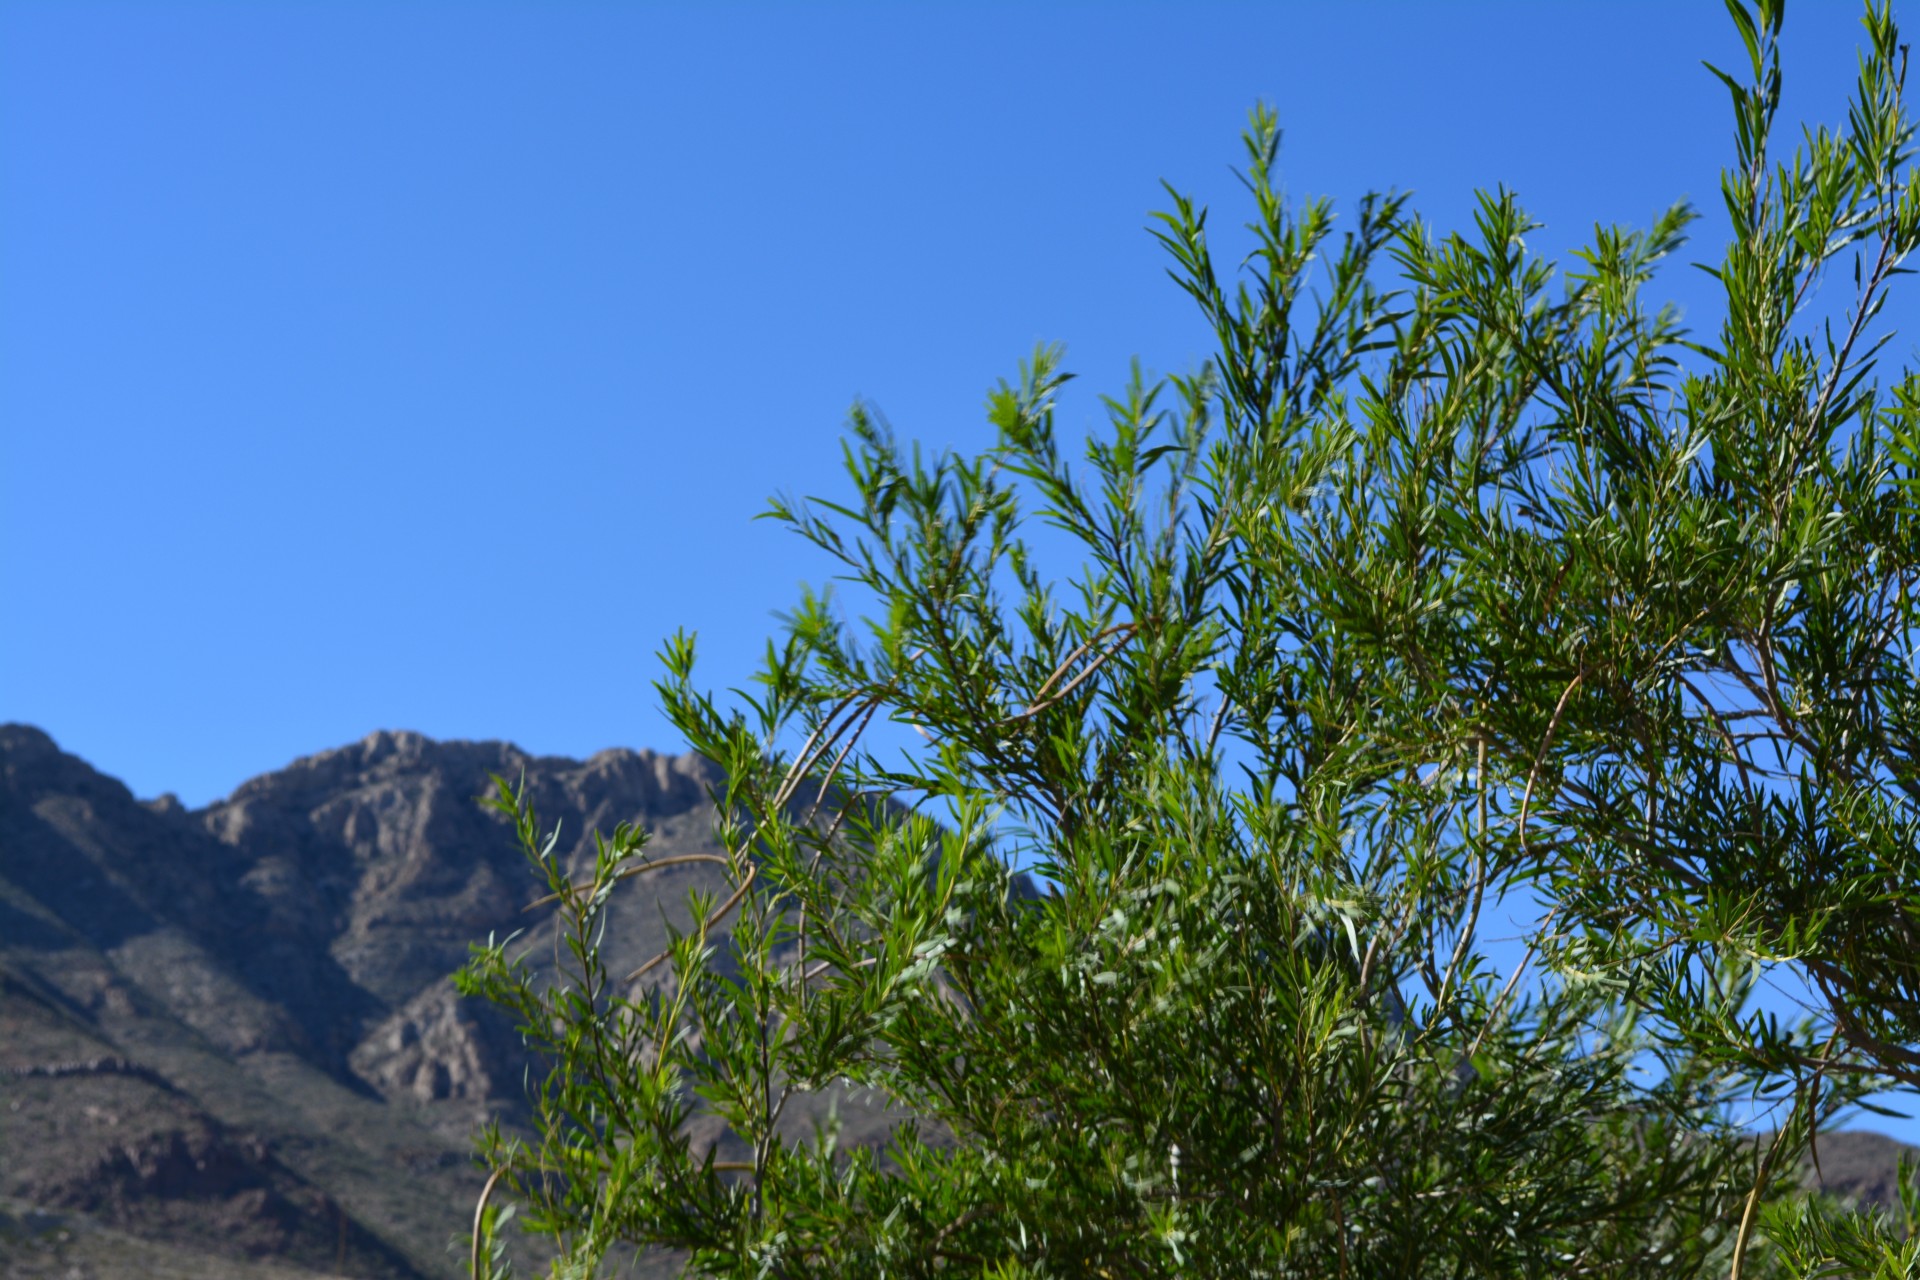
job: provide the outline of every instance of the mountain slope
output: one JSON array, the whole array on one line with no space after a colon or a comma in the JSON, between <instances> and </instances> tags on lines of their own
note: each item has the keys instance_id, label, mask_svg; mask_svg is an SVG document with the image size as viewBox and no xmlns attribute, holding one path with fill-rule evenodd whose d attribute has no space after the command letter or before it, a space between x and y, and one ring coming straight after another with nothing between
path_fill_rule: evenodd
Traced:
<instances>
[{"instance_id":1,"label":"mountain slope","mask_svg":"<svg viewBox=\"0 0 1920 1280\"><path fill-rule=\"evenodd\" d=\"M239 1259L270 1259L360 1275L453 1275L459 1267L443 1246L463 1230L481 1179L468 1161L467 1135L483 1116L516 1110L527 1063L509 1026L454 996L448 977L474 939L524 928L538 955L546 921L522 911L538 890L505 823L476 803L494 773L526 780L547 824L559 821L571 859L591 857L591 831L628 820L648 826L661 848L711 849L706 769L697 761L624 750L582 761L532 757L504 743L438 743L414 734L379 734L250 781L224 801L193 812L166 797L146 804L30 727L0 726L0 1198L89 1217L103 1228ZM661 872L652 891L623 897L614 951L638 957L661 944L689 889L713 886L715 868L694 865ZM0 1260L24 1247L0 1232Z\"/></svg>"}]
</instances>

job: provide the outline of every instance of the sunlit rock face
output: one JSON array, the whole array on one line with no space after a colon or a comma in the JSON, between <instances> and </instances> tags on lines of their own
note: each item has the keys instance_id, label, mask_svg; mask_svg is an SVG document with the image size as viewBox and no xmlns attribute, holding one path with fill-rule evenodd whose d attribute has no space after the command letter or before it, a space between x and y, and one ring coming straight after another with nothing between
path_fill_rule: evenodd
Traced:
<instances>
[{"instance_id":1,"label":"sunlit rock face","mask_svg":"<svg viewBox=\"0 0 1920 1280\"><path fill-rule=\"evenodd\" d=\"M352 1052L349 1062L355 1075L388 1098L430 1102L450 1100L481 1102L505 1096L519 1084L518 1068L522 1060L517 1040L500 1017L458 997L450 984L437 984L413 998L382 1022Z\"/></svg>"},{"instance_id":2,"label":"sunlit rock face","mask_svg":"<svg viewBox=\"0 0 1920 1280\"><path fill-rule=\"evenodd\" d=\"M369 1031L464 963L471 942L543 924L523 911L538 889L505 821L481 805L496 776L525 783L547 829L559 824L563 848L576 865L591 857L591 834L628 821L659 832L669 822L678 836L706 844L709 768L698 759L624 750L603 751L586 761L530 756L507 743L436 742L418 734L381 732L352 746L311 756L244 784L228 799L192 816L207 832L241 855L241 884L257 903L266 945L317 971L336 972L373 1002L365 1007L313 1009L330 1049L351 1051Z\"/></svg>"}]
</instances>

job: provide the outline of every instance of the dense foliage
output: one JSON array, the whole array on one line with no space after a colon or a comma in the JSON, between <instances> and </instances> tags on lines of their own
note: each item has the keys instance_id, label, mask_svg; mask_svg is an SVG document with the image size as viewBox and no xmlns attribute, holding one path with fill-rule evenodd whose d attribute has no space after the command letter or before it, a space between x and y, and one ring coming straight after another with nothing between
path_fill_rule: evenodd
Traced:
<instances>
[{"instance_id":1,"label":"dense foliage","mask_svg":"<svg viewBox=\"0 0 1920 1280\"><path fill-rule=\"evenodd\" d=\"M1695 216L1677 205L1644 230L1602 229L1563 275L1525 247L1533 224L1508 192L1483 196L1474 234L1436 238L1397 196L1366 198L1343 234L1325 202L1290 209L1275 190L1276 121L1256 110L1244 141L1254 250L1236 273L1215 262L1204 210L1175 192L1156 232L1218 341L1207 368L1123 389L1075 464L1055 431L1060 355L1044 348L989 398L990 447L927 458L856 407L842 498L772 508L838 566L839 593L802 599L736 710L697 689L690 637L667 645L662 698L691 745L725 769L719 809L732 891L647 972L609 973L595 941L606 899L650 864L643 831L614 832L586 880L571 883L521 796L499 795L569 922L567 980L538 982L498 944L478 950L461 983L512 1008L555 1067L537 1095L534 1142L489 1133L484 1149L535 1229L559 1236L575 1275L636 1244L684 1249L694 1271L729 1276L1693 1275L1711 1269L1916 1274L1915 1248L1893 1224L1806 1200L1788 1187L1808 1136L1850 1098L1920 1078L1920 680L1914 664L1920 380L1876 374L1881 304L1920 231L1897 31L1872 7L1848 124L1773 156L1781 4L1729 5L1751 64L1726 81L1737 120L1719 336L1697 343L1642 295ZM791 1097L836 1089L910 1114L884 1152L782 1122ZM1750 1011L1755 983L1774 970L1805 975L1818 1004L1798 1025ZM1495 909L1538 903L1524 958L1496 968L1481 929ZM1744 1142L1728 1104L1768 1093L1792 1100L1776 1138ZM1844 314L1811 324L1808 299L1839 263L1856 290ZM697 1111L719 1116L744 1158L723 1160L690 1136ZM874 746L875 722L913 726L918 750Z\"/></svg>"}]
</instances>

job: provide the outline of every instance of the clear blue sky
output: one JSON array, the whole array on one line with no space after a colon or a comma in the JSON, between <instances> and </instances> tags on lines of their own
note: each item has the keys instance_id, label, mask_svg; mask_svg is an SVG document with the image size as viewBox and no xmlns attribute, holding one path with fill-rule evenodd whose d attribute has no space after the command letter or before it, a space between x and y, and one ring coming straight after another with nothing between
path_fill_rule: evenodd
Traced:
<instances>
[{"instance_id":1,"label":"clear blue sky","mask_svg":"<svg viewBox=\"0 0 1920 1280\"><path fill-rule=\"evenodd\" d=\"M835 492L838 433L852 397L871 396L904 434L938 444L981 444L983 393L1040 339L1064 342L1081 380L1065 403L1068 424L1089 422L1136 353L1153 370L1187 370L1206 354L1204 336L1144 228L1163 176L1240 221L1231 166L1245 110L1264 97L1282 113L1289 190L1342 198L1397 185L1442 227L1463 222L1475 188L1506 182L1546 221L1549 248L1578 241L1593 220L1642 222L1678 196L1712 207L1729 112L1701 57L1732 63L1739 47L1718 3L1441 5L674 7L633 4L10 3L0 13L0 718L32 721L145 796L168 790L202 804L256 773L384 727L513 740L542 753L678 744L653 705L654 648L675 627L697 628L712 681L737 684L796 587L828 567L756 513L773 491ZM1839 119L1853 65L1857 10L1806 2L1790 14L1792 110ZM1679 269L1668 280L1700 313L1712 296Z\"/></svg>"},{"instance_id":2,"label":"clear blue sky","mask_svg":"<svg viewBox=\"0 0 1920 1280\"><path fill-rule=\"evenodd\" d=\"M983 393L1039 340L1064 342L1081 380L1063 404L1068 425L1089 423L1135 354L1153 371L1187 371L1206 354L1205 338L1144 228L1164 177L1237 222L1237 129L1256 98L1279 108L1289 189L1341 198L1398 186L1443 230L1466 221L1474 189L1506 183L1549 225L1536 244L1563 253L1597 221L1642 223L1682 196L1704 207L1697 252L1713 257L1730 112L1702 57L1735 66L1739 47L1719 3L774 6L454 3L9 3L0 15L0 718L32 722L145 797L169 790L202 805L256 773L384 727L513 740L535 751L583 755L612 744L679 749L651 693L656 644L678 626L698 629L710 682L739 683L781 608L828 566L756 514L772 492L837 493L837 436L854 395L874 399L904 435L939 445L980 445ZM1858 7L1800 0L1789 13L1787 120L1839 121L1854 68ZM1718 316L1705 277L1675 268L1661 285L1709 330Z\"/></svg>"}]
</instances>

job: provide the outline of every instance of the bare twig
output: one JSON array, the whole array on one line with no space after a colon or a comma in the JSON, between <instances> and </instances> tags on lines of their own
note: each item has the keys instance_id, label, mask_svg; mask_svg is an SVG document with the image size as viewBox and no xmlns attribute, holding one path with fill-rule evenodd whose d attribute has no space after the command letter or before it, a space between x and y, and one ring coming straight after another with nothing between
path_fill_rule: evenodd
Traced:
<instances>
[{"instance_id":1,"label":"bare twig","mask_svg":"<svg viewBox=\"0 0 1920 1280\"><path fill-rule=\"evenodd\" d=\"M1476 931L1487 879L1486 837L1487 821L1486 739L1482 737L1477 740L1477 781L1479 788L1478 819L1479 836L1475 850L1475 866L1471 904L1436 997L1436 1003L1443 1008L1465 959L1465 954Z\"/></svg>"},{"instance_id":2,"label":"bare twig","mask_svg":"<svg viewBox=\"0 0 1920 1280\"><path fill-rule=\"evenodd\" d=\"M1523 854L1531 856L1527 833L1532 798L1538 777L1549 748L1569 700L1589 672L1584 665L1569 683L1558 700L1529 772L1518 819L1518 834Z\"/></svg>"},{"instance_id":3,"label":"bare twig","mask_svg":"<svg viewBox=\"0 0 1920 1280\"><path fill-rule=\"evenodd\" d=\"M1796 1090L1795 1105L1787 1120L1776 1133L1757 1169L1753 1184L1747 1196L1734 1246L1728 1280L1740 1280L1758 1206L1771 1177L1775 1161L1795 1127L1804 1099L1804 1090Z\"/></svg>"},{"instance_id":4,"label":"bare twig","mask_svg":"<svg viewBox=\"0 0 1920 1280\"><path fill-rule=\"evenodd\" d=\"M1557 905L1542 921L1538 932L1530 942L1527 951L1489 1010L1486 1019L1464 1057L1470 1061L1478 1052L1486 1036L1495 1024L1506 1003L1540 946L1541 942L1559 909Z\"/></svg>"},{"instance_id":5,"label":"bare twig","mask_svg":"<svg viewBox=\"0 0 1920 1280\"><path fill-rule=\"evenodd\" d=\"M1036 692L1033 703L1023 711L1007 718L1003 723L1011 723L1031 717L1066 698L1081 684L1093 675L1137 634L1140 624L1129 622L1105 629L1084 643L1067 656ZM1050 697L1047 692L1083 656L1102 640L1117 633L1120 637L1068 683Z\"/></svg>"},{"instance_id":6,"label":"bare twig","mask_svg":"<svg viewBox=\"0 0 1920 1280\"><path fill-rule=\"evenodd\" d=\"M1214 715L1207 738L1207 750L1209 754L1215 749L1221 732L1226 722L1228 709L1233 699L1223 695Z\"/></svg>"},{"instance_id":7,"label":"bare twig","mask_svg":"<svg viewBox=\"0 0 1920 1280\"><path fill-rule=\"evenodd\" d=\"M491 1195L500 1178L508 1171L504 1165L493 1171L485 1183L478 1199L474 1214L471 1241L471 1280L482 1280L480 1255L484 1221L484 1213Z\"/></svg>"},{"instance_id":8,"label":"bare twig","mask_svg":"<svg viewBox=\"0 0 1920 1280\"><path fill-rule=\"evenodd\" d=\"M1756 802L1756 795L1746 762L1734 735L1730 730L1727 719L1711 702L1707 696L1682 672L1677 678L1701 703L1728 749L1731 758L1737 769L1750 804Z\"/></svg>"},{"instance_id":9,"label":"bare twig","mask_svg":"<svg viewBox=\"0 0 1920 1280\"><path fill-rule=\"evenodd\" d=\"M863 735L867 726L880 707L880 700L876 697L868 700L864 714L832 763L820 785L803 825L811 825L832 784L837 771Z\"/></svg>"}]
</instances>

